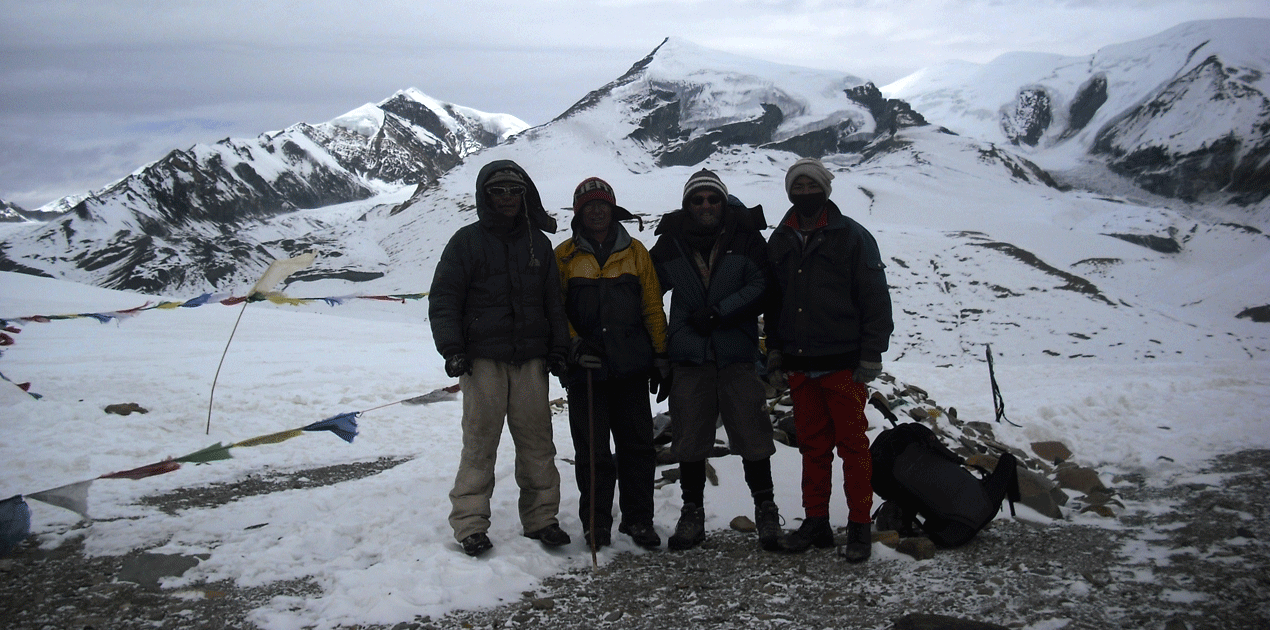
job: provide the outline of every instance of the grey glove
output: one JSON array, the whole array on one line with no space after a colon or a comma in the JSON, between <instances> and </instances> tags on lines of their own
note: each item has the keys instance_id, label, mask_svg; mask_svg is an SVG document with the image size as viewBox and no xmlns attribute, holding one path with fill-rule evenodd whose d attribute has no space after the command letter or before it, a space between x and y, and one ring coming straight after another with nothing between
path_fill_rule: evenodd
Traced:
<instances>
[{"instance_id":1,"label":"grey glove","mask_svg":"<svg viewBox=\"0 0 1270 630\"><path fill-rule=\"evenodd\" d=\"M769 384L778 391L788 389L788 379L783 368L783 356L781 352L777 350L768 351L766 368L768 380Z\"/></svg>"},{"instance_id":2,"label":"grey glove","mask_svg":"<svg viewBox=\"0 0 1270 630\"><path fill-rule=\"evenodd\" d=\"M593 370L602 369L603 365L602 359L598 355L583 338L579 336L574 338L571 347L569 361L584 369Z\"/></svg>"},{"instance_id":3,"label":"grey glove","mask_svg":"<svg viewBox=\"0 0 1270 630\"><path fill-rule=\"evenodd\" d=\"M853 380L858 383L865 384L869 383L880 375L882 370L882 364L879 362L871 362L861 360L853 375Z\"/></svg>"}]
</instances>

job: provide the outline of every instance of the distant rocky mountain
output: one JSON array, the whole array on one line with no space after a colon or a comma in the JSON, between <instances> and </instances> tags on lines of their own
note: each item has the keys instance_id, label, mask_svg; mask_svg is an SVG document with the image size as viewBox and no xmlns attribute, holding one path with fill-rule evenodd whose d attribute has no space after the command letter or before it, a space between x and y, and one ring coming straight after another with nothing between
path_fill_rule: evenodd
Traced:
<instances>
[{"instance_id":1,"label":"distant rocky mountain","mask_svg":"<svg viewBox=\"0 0 1270 630\"><path fill-rule=\"evenodd\" d=\"M252 139L229 139L176 151L101 190L60 204L67 213L44 226L6 239L0 247L0 270L43 273L113 288L150 292L199 287L214 287L236 277L234 270L267 264L290 241L285 235L273 243L246 238L244 228L297 210L324 207L368 198L390 188L431 183L467 156L502 141L529 126L511 115L491 114L437 101L411 88L375 105L368 104L330 121L314 125L302 123Z\"/></svg>"},{"instance_id":2,"label":"distant rocky mountain","mask_svg":"<svg viewBox=\"0 0 1270 630\"><path fill-rule=\"evenodd\" d=\"M1068 57L1031 53L1010 53L982 66L960 62L931 67L883 88L888 95L906 100L929 118L957 132L1014 146L1022 155L1053 171L1078 174L1090 164L1104 165L1151 193L1190 201L1228 201L1245 205L1258 204L1270 196L1270 51L1270 19L1233 19L1188 23L1139 41L1108 46L1087 57Z\"/></svg>"},{"instance_id":3,"label":"distant rocky mountain","mask_svg":"<svg viewBox=\"0 0 1270 630\"><path fill-rule=\"evenodd\" d=\"M939 204L961 204L952 194L966 177L988 192L1015 181L1047 192L1026 191L1020 201L1101 188L1114 171L1143 190L1187 200L1266 204L1267 116L1262 39L1270 20L1192 23L1147 40L1108 47L1083 58L1014 53L982 66L957 63L931 68L882 89L857 76L765 62L711 50L677 38L667 39L620 77L585 96L551 122L528 130L522 121L437 102L413 89L319 125L301 124L251 140L229 140L175 152L102 190L60 202L66 214L49 223L0 231L0 269L46 275L112 288L178 295L249 286L272 259L312 250L319 263L292 278L298 282L356 282L368 287L415 291L425 289L438 249L457 227L473 219L472 184L479 165L496 158L517 159L533 174L549 208L568 208L568 192L585 173L606 176L640 217L653 221L679 203L673 192L687 174L705 165L726 172L731 186L751 204L770 193L781 168L799 156L819 156L839 171L906 173L902 195L919 196L926 185L940 186ZM1099 233L1132 244L1162 244L1175 255L1197 228L1176 218L1146 220L1114 211ZM886 205L871 188L860 203ZM945 229L969 230L967 222L950 222ZM1101 197L1123 203L1125 197L1102 191ZM1239 230L1265 231L1257 220Z\"/></svg>"},{"instance_id":4,"label":"distant rocky mountain","mask_svg":"<svg viewBox=\"0 0 1270 630\"><path fill-rule=\"evenodd\" d=\"M19 206L10 202L0 200L0 222L19 222L27 220L24 214L25 211Z\"/></svg>"}]
</instances>

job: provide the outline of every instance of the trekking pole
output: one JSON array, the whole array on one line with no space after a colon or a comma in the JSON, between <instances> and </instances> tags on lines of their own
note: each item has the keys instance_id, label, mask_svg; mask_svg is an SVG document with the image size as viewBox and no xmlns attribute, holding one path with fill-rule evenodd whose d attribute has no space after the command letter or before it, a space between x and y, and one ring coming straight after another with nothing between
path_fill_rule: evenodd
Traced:
<instances>
[{"instance_id":1,"label":"trekking pole","mask_svg":"<svg viewBox=\"0 0 1270 630\"><path fill-rule=\"evenodd\" d=\"M587 382L588 422L589 480L589 523L588 530L590 534L589 541L593 564L593 570L598 569L595 522L596 514L596 504L595 491L596 479L594 410L592 369L586 368Z\"/></svg>"},{"instance_id":2,"label":"trekking pole","mask_svg":"<svg viewBox=\"0 0 1270 630\"><path fill-rule=\"evenodd\" d=\"M1005 403L995 376L993 357L990 344L985 344L985 353L989 371L992 395L996 420L999 424L1002 420L1015 427L1021 427L1021 426L1009 420L1005 413Z\"/></svg>"}]
</instances>

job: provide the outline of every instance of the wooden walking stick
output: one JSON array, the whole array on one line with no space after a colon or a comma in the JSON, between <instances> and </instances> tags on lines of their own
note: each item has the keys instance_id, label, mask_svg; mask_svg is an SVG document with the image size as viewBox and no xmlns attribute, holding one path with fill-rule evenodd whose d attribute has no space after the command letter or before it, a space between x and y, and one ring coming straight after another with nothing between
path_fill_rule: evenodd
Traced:
<instances>
[{"instance_id":1,"label":"wooden walking stick","mask_svg":"<svg viewBox=\"0 0 1270 630\"><path fill-rule=\"evenodd\" d=\"M595 525L596 509L595 489L596 481L594 411L592 370L587 367L588 434L589 468L589 523L588 530L590 534L589 541L593 564L593 570L598 568Z\"/></svg>"}]
</instances>

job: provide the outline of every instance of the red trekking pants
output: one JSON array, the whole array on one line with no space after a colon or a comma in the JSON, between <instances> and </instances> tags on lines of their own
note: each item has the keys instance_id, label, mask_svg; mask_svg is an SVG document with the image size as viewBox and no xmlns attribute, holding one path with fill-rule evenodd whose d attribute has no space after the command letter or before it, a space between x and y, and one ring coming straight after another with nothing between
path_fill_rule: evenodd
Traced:
<instances>
[{"instance_id":1,"label":"red trekking pants","mask_svg":"<svg viewBox=\"0 0 1270 630\"><path fill-rule=\"evenodd\" d=\"M800 372L790 372L788 378L794 407L796 436L802 458L802 489L803 505L807 517L828 517L832 487L833 450L836 446L841 461L850 522L870 523L873 494L871 483L872 464L866 432L868 425L864 410L867 399L867 386L853 381L852 370L842 370L813 379Z\"/></svg>"}]
</instances>

